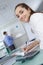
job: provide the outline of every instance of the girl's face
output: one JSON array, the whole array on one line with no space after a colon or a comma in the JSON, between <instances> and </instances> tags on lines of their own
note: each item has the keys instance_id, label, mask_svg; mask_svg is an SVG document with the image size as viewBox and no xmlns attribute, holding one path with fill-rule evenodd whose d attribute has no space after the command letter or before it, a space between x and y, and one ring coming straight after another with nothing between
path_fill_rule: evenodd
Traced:
<instances>
[{"instance_id":1,"label":"girl's face","mask_svg":"<svg viewBox=\"0 0 43 65\"><path fill-rule=\"evenodd\" d=\"M29 8L28 10L25 8L21 6L18 6L15 11L17 18L21 19L19 20L21 21L28 22L31 14L31 10Z\"/></svg>"}]
</instances>

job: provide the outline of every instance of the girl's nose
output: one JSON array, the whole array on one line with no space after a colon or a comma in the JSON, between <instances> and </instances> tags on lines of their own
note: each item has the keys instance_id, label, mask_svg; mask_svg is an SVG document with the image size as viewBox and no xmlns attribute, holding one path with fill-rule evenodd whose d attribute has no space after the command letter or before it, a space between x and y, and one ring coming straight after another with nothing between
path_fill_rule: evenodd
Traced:
<instances>
[{"instance_id":1,"label":"girl's nose","mask_svg":"<svg viewBox=\"0 0 43 65\"><path fill-rule=\"evenodd\" d=\"M23 16L21 15L19 19L22 20L23 20Z\"/></svg>"}]
</instances>

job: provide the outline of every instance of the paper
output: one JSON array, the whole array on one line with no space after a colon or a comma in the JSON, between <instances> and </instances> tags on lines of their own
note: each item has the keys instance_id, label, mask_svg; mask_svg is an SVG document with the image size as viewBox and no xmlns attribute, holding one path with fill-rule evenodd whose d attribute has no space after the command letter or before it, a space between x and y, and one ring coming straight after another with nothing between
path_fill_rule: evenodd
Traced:
<instances>
[{"instance_id":1,"label":"paper","mask_svg":"<svg viewBox=\"0 0 43 65\"><path fill-rule=\"evenodd\" d=\"M18 55L23 56L24 56L24 52L19 52L21 51L17 52L14 52L16 53L14 54L20 56Z\"/></svg>"}]
</instances>

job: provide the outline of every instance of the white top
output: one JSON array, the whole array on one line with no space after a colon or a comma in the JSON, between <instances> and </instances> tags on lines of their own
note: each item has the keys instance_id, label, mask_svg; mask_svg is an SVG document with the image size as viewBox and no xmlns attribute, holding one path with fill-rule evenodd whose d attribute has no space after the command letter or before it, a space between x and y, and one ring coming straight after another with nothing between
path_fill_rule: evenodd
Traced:
<instances>
[{"instance_id":1,"label":"white top","mask_svg":"<svg viewBox=\"0 0 43 65\"><path fill-rule=\"evenodd\" d=\"M31 27L29 24L30 23L25 23L23 24L26 32L29 39L30 40L34 39L35 37L36 39L36 35L32 32Z\"/></svg>"},{"instance_id":2,"label":"white top","mask_svg":"<svg viewBox=\"0 0 43 65\"><path fill-rule=\"evenodd\" d=\"M36 34L37 36L38 34L39 39L43 41L43 14L41 13L36 13L32 15L31 15L29 24L30 24L32 28Z\"/></svg>"}]
</instances>

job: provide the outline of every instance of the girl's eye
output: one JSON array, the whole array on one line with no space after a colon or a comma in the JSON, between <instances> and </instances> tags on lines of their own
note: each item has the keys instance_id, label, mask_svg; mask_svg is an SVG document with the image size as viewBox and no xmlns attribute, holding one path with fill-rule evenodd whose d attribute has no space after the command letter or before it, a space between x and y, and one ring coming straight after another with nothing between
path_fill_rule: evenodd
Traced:
<instances>
[{"instance_id":1,"label":"girl's eye","mask_svg":"<svg viewBox=\"0 0 43 65\"><path fill-rule=\"evenodd\" d=\"M17 16L18 19L19 17L19 15L15 15Z\"/></svg>"},{"instance_id":2,"label":"girl's eye","mask_svg":"<svg viewBox=\"0 0 43 65\"><path fill-rule=\"evenodd\" d=\"M20 14L24 13L22 12L24 11L19 11Z\"/></svg>"}]
</instances>

